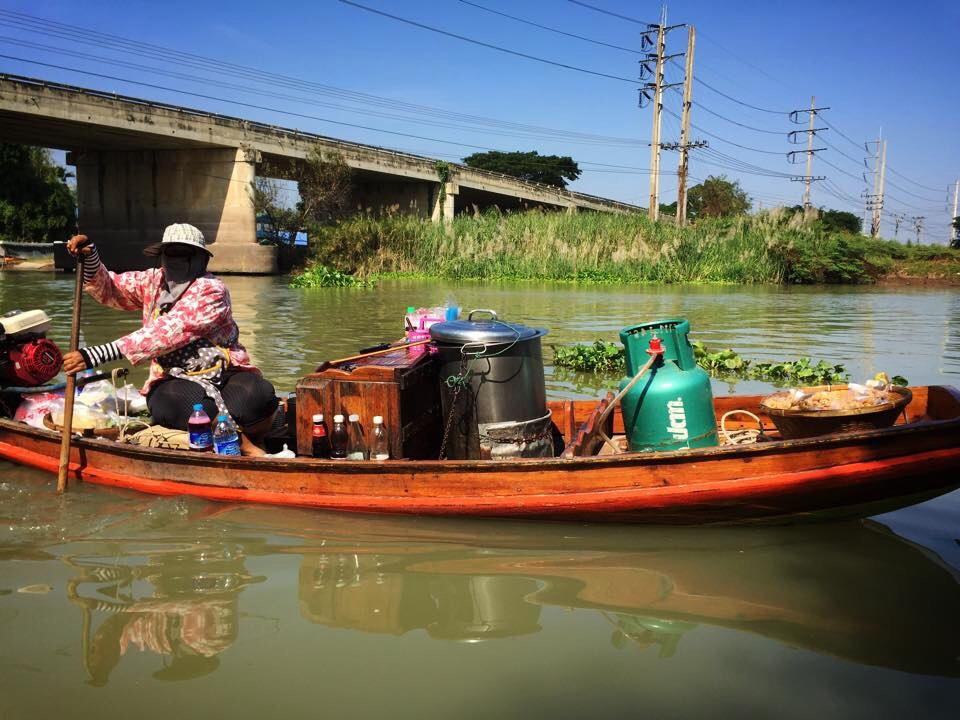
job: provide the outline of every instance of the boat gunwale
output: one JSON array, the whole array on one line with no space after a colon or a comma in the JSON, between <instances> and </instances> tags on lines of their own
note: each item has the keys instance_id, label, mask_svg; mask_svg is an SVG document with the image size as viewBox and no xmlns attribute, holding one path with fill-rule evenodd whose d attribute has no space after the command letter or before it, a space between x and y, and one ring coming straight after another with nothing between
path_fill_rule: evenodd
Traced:
<instances>
[{"instance_id":1,"label":"boat gunwale","mask_svg":"<svg viewBox=\"0 0 960 720\"><path fill-rule=\"evenodd\" d=\"M882 428L793 439L780 439L745 445L731 445L657 452L629 452L615 455L570 457L450 460L431 459L427 460L399 459L383 462L354 462L306 457L275 458L222 456L185 450L144 447L103 438L75 437L73 444L79 450L87 449L136 459L140 461L200 467L256 469L288 473L307 472L314 470L346 475L380 474L386 470L392 473L417 472L451 473L456 471L485 472L549 471L613 467L685 465L698 461L757 457L803 451L816 446L830 449L876 442L891 437L938 432L960 426L960 409L955 416L943 419L923 419ZM41 440L60 442L61 434L57 431L35 427L13 420L0 418L0 430ZM960 392L951 386L931 385L927 389L942 388L960 404ZM895 453L890 457L897 457L905 453ZM754 396L742 396L746 400Z\"/></svg>"}]
</instances>

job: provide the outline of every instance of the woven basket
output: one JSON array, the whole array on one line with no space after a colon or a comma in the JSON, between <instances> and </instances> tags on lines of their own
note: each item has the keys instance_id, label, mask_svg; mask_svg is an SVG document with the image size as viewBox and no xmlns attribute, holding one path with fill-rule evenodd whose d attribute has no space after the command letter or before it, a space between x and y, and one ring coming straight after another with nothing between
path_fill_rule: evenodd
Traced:
<instances>
[{"instance_id":1,"label":"woven basket","mask_svg":"<svg viewBox=\"0 0 960 720\"><path fill-rule=\"evenodd\" d=\"M760 408L770 417L783 439L805 438L827 434L864 431L878 429L892 426L912 399L910 388L895 386L888 391L898 397L893 401L871 407L848 410L803 410L770 408L761 400ZM840 390L846 389L847 385L835 385L801 388L805 392L814 393L819 391Z\"/></svg>"}]
</instances>

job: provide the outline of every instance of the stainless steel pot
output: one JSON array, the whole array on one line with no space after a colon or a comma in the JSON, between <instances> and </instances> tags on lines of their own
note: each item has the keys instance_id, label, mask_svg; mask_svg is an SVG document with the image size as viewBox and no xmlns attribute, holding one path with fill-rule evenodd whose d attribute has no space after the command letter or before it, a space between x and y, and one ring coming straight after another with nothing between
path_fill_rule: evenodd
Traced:
<instances>
[{"instance_id":1,"label":"stainless steel pot","mask_svg":"<svg viewBox=\"0 0 960 720\"><path fill-rule=\"evenodd\" d=\"M500 321L493 310L478 310L471 311L466 320L449 321L432 325L430 332L439 352L443 423L447 436L445 456L459 459L489 457L490 438L481 436L480 427L493 423L517 423L518 429L517 444L526 448L515 453L525 455L552 455L552 443L548 450L530 450L528 441L538 439L525 436L524 424L542 419L547 412L541 340L548 330ZM474 319L478 314L488 314L490 318ZM543 435L542 422L534 425ZM504 452L493 453L502 457Z\"/></svg>"}]
</instances>

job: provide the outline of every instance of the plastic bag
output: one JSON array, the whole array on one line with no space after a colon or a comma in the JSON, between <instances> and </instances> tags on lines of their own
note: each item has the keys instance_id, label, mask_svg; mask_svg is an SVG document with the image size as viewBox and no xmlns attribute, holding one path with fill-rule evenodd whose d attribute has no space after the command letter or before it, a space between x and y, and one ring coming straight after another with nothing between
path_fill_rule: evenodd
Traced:
<instances>
[{"instance_id":1,"label":"plastic bag","mask_svg":"<svg viewBox=\"0 0 960 720\"><path fill-rule=\"evenodd\" d=\"M14 420L20 421L37 428L44 428L43 418L51 412L51 406L58 401L62 417L63 397L63 392L51 392L49 393L36 393L25 395L23 400L17 408L14 414Z\"/></svg>"}]
</instances>

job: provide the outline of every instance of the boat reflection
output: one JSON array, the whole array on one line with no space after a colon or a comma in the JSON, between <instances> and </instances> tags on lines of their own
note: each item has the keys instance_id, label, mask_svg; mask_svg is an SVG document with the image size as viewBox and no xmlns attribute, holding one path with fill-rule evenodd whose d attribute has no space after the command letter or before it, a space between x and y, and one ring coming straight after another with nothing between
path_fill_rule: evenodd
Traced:
<instances>
[{"instance_id":1,"label":"boat reflection","mask_svg":"<svg viewBox=\"0 0 960 720\"><path fill-rule=\"evenodd\" d=\"M585 609L601 613L611 622L611 642L619 647L631 642L657 647L660 657L671 657L685 633L702 624L754 633L785 644L857 662L917 673L960 676L960 586L957 572L929 551L899 537L877 523L851 523L804 527L689 530L461 523L405 525L381 519L351 519L349 525L332 517L322 529L322 549L296 548L302 555L299 595L301 614L313 623L397 635L422 628L433 638L470 641L522 635L539 631L543 607Z\"/></svg>"},{"instance_id":2,"label":"boat reflection","mask_svg":"<svg viewBox=\"0 0 960 720\"><path fill-rule=\"evenodd\" d=\"M153 674L159 680L185 680L212 672L219 666L218 654L235 642L241 629L239 597L252 582L281 583L288 558L299 558L298 588L279 588L281 594L296 591L300 618L318 625L395 636L417 631L439 641L481 642L561 629L568 615L548 612L552 607L598 614L608 621L613 646L649 646L666 662L698 627L709 626L750 633L778 643L854 662L921 674L960 677L960 584L957 572L933 553L872 522L769 528L679 529L372 517L253 507L218 510L205 517L203 538L180 542L119 541L108 554L69 557L76 574L67 587L70 600L83 609L83 656L90 683L103 685L123 657L147 651L163 658L163 667ZM260 567L277 567L276 579L250 576L245 563L255 556ZM247 609L243 619L277 614L274 605ZM285 633L302 621L293 615L276 620Z\"/></svg>"},{"instance_id":3,"label":"boat reflection","mask_svg":"<svg viewBox=\"0 0 960 720\"><path fill-rule=\"evenodd\" d=\"M90 683L97 686L106 685L111 672L123 656L134 650L153 653L163 658L163 667L152 674L155 679L173 681L194 678L210 673L219 666L218 655L236 640L239 629L238 596L246 586L266 579L245 574L243 550L237 545L184 544L121 553L120 558L70 557L65 561L79 571L67 584L67 594L70 601L81 608L83 617L82 646L84 667ZM94 612L108 616L94 629Z\"/></svg>"}]
</instances>

